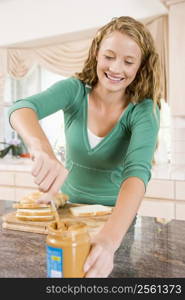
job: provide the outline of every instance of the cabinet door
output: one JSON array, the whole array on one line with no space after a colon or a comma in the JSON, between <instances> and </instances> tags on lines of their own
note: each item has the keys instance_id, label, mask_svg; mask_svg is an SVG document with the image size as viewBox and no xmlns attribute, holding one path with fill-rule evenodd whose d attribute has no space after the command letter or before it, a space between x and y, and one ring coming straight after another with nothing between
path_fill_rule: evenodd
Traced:
<instances>
[{"instance_id":1,"label":"cabinet door","mask_svg":"<svg viewBox=\"0 0 185 300\"><path fill-rule=\"evenodd\" d=\"M152 179L148 184L147 189L145 195L145 197L157 198L168 199L173 199L175 198L174 191L174 181L170 180L160 180Z\"/></svg>"},{"instance_id":2,"label":"cabinet door","mask_svg":"<svg viewBox=\"0 0 185 300\"><path fill-rule=\"evenodd\" d=\"M19 187L19 186L24 187L29 187L38 188L38 187L34 182L34 177L30 174L32 173L20 172L16 172L15 177L15 185Z\"/></svg>"},{"instance_id":3,"label":"cabinet door","mask_svg":"<svg viewBox=\"0 0 185 300\"><path fill-rule=\"evenodd\" d=\"M0 200L6 200L15 201L15 191L14 187L4 187L0 186Z\"/></svg>"},{"instance_id":4,"label":"cabinet door","mask_svg":"<svg viewBox=\"0 0 185 300\"><path fill-rule=\"evenodd\" d=\"M15 176L13 172L5 171L0 171L0 186L8 185L9 186L14 186L14 178Z\"/></svg>"},{"instance_id":5,"label":"cabinet door","mask_svg":"<svg viewBox=\"0 0 185 300\"><path fill-rule=\"evenodd\" d=\"M176 200L184 200L185 202L185 181L176 181Z\"/></svg>"},{"instance_id":6,"label":"cabinet door","mask_svg":"<svg viewBox=\"0 0 185 300\"><path fill-rule=\"evenodd\" d=\"M176 219L179 220L185 220L185 201L180 202L179 200L180 203L176 203Z\"/></svg>"},{"instance_id":7,"label":"cabinet door","mask_svg":"<svg viewBox=\"0 0 185 300\"><path fill-rule=\"evenodd\" d=\"M141 204L140 208L138 212L139 215L144 216L154 217L167 218L175 219L175 201L171 200L172 201L162 199L158 200L151 198L144 198L144 199Z\"/></svg>"}]
</instances>

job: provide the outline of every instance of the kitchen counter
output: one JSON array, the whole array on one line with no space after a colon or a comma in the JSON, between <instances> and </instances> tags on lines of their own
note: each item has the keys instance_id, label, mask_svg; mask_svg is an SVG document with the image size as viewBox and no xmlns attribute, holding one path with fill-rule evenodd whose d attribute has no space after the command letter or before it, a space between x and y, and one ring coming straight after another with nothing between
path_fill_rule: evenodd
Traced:
<instances>
[{"instance_id":1,"label":"kitchen counter","mask_svg":"<svg viewBox=\"0 0 185 300\"><path fill-rule=\"evenodd\" d=\"M157 223L153 217L137 217L135 225L131 226L115 256L114 268L109 277L116 278L135 278L144 277L149 278L153 277L158 278L180 278L185 278L185 221L181 221L173 220L166 224ZM0 201L0 278L37 278L46 277L46 258L45 245L46 235L2 229L2 215L13 210L11 201Z\"/></svg>"}]
</instances>

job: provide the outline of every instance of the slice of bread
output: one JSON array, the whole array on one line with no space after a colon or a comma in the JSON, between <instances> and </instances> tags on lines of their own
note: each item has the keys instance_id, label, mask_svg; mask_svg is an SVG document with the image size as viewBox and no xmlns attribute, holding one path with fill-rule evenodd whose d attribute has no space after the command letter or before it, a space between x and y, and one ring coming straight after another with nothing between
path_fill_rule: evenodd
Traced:
<instances>
[{"instance_id":1,"label":"slice of bread","mask_svg":"<svg viewBox=\"0 0 185 300\"><path fill-rule=\"evenodd\" d=\"M112 207L110 207L102 205L85 205L83 206L72 207L70 208L69 209L73 216L100 216L110 214L112 213Z\"/></svg>"},{"instance_id":2,"label":"slice of bread","mask_svg":"<svg viewBox=\"0 0 185 300\"><path fill-rule=\"evenodd\" d=\"M16 213L16 216L19 220L24 221L39 222L46 222L53 221L54 219L54 215L40 216L32 216L28 215L30 216L21 215Z\"/></svg>"},{"instance_id":3,"label":"slice of bread","mask_svg":"<svg viewBox=\"0 0 185 300\"><path fill-rule=\"evenodd\" d=\"M19 220L26 221L49 221L54 220L54 211L53 211L51 206L49 204L48 207L43 207L38 204L36 208L28 208L30 207L22 208L17 208L16 215L16 216Z\"/></svg>"},{"instance_id":4,"label":"slice of bread","mask_svg":"<svg viewBox=\"0 0 185 300\"><path fill-rule=\"evenodd\" d=\"M13 204L13 208L22 209L20 208L25 209L38 209L42 207L45 208L49 208L50 206L50 204L38 203L23 203L23 204L19 202L20 203L17 203Z\"/></svg>"},{"instance_id":5,"label":"slice of bread","mask_svg":"<svg viewBox=\"0 0 185 300\"><path fill-rule=\"evenodd\" d=\"M53 212L51 207L47 207L49 208L45 208L29 209L23 209L21 208L17 209L16 214L20 216L20 215L23 216L47 216L54 215L54 212Z\"/></svg>"}]
</instances>

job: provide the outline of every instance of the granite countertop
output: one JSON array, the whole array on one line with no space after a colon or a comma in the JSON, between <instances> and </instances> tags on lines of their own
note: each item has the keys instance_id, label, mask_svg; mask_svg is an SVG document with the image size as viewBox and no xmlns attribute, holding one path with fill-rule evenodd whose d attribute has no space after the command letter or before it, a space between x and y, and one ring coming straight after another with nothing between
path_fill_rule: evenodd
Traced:
<instances>
[{"instance_id":1,"label":"granite countertop","mask_svg":"<svg viewBox=\"0 0 185 300\"><path fill-rule=\"evenodd\" d=\"M134 225L131 226L115 256L114 268L109 277L116 278L137 278L141 277L152 278L150 277L159 278L185 278L185 221L181 221L173 220L166 224L157 223L154 218L148 217L142 217L138 216ZM23 232L4 229L0 225L0 278L37 278L46 277L46 256L45 245L46 235ZM0 224L2 224L2 216L12 210L12 201L0 201Z\"/></svg>"}]
</instances>

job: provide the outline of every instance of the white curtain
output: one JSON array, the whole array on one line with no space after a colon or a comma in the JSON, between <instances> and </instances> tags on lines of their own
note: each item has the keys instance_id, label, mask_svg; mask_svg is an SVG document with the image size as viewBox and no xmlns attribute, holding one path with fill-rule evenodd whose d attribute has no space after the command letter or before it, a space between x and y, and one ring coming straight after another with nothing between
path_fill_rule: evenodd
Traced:
<instances>
[{"instance_id":1,"label":"white curtain","mask_svg":"<svg viewBox=\"0 0 185 300\"><path fill-rule=\"evenodd\" d=\"M83 39L75 36L73 41L66 41L62 38L58 37L57 42L53 43L53 39L45 39L35 44L33 40L33 44L29 43L30 46L10 47L2 49L0 47L0 90L3 90L4 78L8 72L8 74L15 79L19 79L25 76L33 65L38 64L47 69L63 76L70 76L76 72L80 71L88 54L88 50L90 45L95 31L91 31ZM147 19L141 20L150 30L156 43L157 48L160 56L162 69L164 92L164 99L167 99L168 66L168 26L167 21L168 17L165 15L158 16Z\"/></svg>"},{"instance_id":2,"label":"white curtain","mask_svg":"<svg viewBox=\"0 0 185 300\"><path fill-rule=\"evenodd\" d=\"M162 98L166 101L168 101L168 97L169 91L168 87L169 75L169 41L168 34L169 36L168 25L168 16L166 15L161 15L163 16L158 16L150 18L143 20L143 22L149 30L151 33L154 39L157 50L159 54L161 67L162 87Z\"/></svg>"},{"instance_id":3,"label":"white curtain","mask_svg":"<svg viewBox=\"0 0 185 300\"><path fill-rule=\"evenodd\" d=\"M2 103L3 99L4 90L5 80L8 70L7 65L7 50L5 49L1 49L0 47L0 104Z\"/></svg>"}]
</instances>

